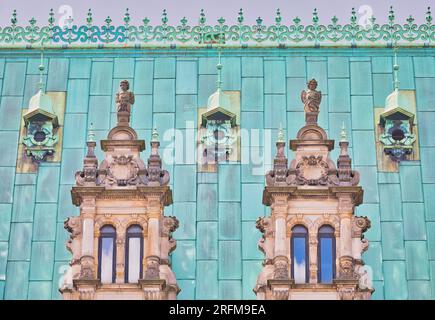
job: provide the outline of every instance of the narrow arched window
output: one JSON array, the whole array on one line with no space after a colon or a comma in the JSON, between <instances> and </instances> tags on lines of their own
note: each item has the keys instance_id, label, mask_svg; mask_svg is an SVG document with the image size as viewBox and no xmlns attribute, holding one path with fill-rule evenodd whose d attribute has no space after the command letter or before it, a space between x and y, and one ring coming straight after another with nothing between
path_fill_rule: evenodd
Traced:
<instances>
[{"instance_id":1,"label":"narrow arched window","mask_svg":"<svg viewBox=\"0 0 435 320\"><path fill-rule=\"evenodd\" d=\"M142 271L143 249L143 234L142 236L143 229L138 225L131 225L127 230L126 236L125 263L125 283L137 283L142 277Z\"/></svg>"},{"instance_id":2,"label":"narrow arched window","mask_svg":"<svg viewBox=\"0 0 435 320\"><path fill-rule=\"evenodd\" d=\"M116 238L116 231L114 227L110 225L106 225L100 228L99 249L99 253L98 276L102 283L114 283L116 275L116 248L115 244Z\"/></svg>"},{"instance_id":3,"label":"narrow arched window","mask_svg":"<svg viewBox=\"0 0 435 320\"><path fill-rule=\"evenodd\" d=\"M328 225L324 225L319 229L318 234L318 282L323 283L331 283L335 277L335 263L336 255L335 253L336 249L334 233L334 228Z\"/></svg>"},{"instance_id":4,"label":"narrow arched window","mask_svg":"<svg viewBox=\"0 0 435 320\"><path fill-rule=\"evenodd\" d=\"M292 277L295 281L295 283L308 283L309 279L309 267L308 244L308 232L306 228L301 225L297 225L292 228L291 243L291 269Z\"/></svg>"}]
</instances>

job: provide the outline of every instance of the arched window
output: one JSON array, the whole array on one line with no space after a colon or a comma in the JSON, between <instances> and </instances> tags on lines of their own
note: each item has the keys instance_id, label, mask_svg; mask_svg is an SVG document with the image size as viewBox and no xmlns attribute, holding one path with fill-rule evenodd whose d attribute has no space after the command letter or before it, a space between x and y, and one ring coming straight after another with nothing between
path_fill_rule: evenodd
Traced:
<instances>
[{"instance_id":1,"label":"arched window","mask_svg":"<svg viewBox=\"0 0 435 320\"><path fill-rule=\"evenodd\" d=\"M318 283L331 283L335 277L335 263L336 255L335 253L336 249L334 233L334 228L328 225L324 225L319 229L318 234Z\"/></svg>"},{"instance_id":2,"label":"arched window","mask_svg":"<svg viewBox=\"0 0 435 320\"><path fill-rule=\"evenodd\" d=\"M291 269L292 277L295 281L295 283L308 283L309 279L309 266L308 243L308 231L303 225L297 225L292 228L291 245L291 252L292 258Z\"/></svg>"},{"instance_id":3,"label":"arched window","mask_svg":"<svg viewBox=\"0 0 435 320\"><path fill-rule=\"evenodd\" d=\"M110 225L104 225L100 230L99 246L98 259L99 257L98 272L98 276L102 283L114 283L116 276L116 248L115 244L116 238L116 231L114 227Z\"/></svg>"},{"instance_id":4,"label":"arched window","mask_svg":"<svg viewBox=\"0 0 435 320\"><path fill-rule=\"evenodd\" d=\"M125 283L137 283L142 277L142 271L143 249L143 234L142 236L143 229L138 225L131 225L127 230L126 238L125 259Z\"/></svg>"}]
</instances>

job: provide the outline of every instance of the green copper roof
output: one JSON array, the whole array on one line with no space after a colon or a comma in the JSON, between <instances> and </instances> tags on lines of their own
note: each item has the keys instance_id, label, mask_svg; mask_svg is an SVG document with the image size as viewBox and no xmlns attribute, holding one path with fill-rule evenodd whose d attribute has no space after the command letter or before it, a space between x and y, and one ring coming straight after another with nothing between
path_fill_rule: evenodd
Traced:
<instances>
[{"instance_id":1,"label":"green copper roof","mask_svg":"<svg viewBox=\"0 0 435 320\"><path fill-rule=\"evenodd\" d=\"M415 93L417 111L420 161L401 161L399 173L383 172L377 168L376 154L374 109L384 107L386 98L393 90L393 53L391 48L360 48L278 49L223 49L222 91L240 91L240 129L259 130L260 139L241 139L242 159L252 158L248 163L220 163L218 173L198 172L191 140L196 141L196 132L185 121L192 121L194 129L198 127L198 108L206 108L208 97L216 91L217 50L158 50L106 49L90 50L45 50L46 75L44 79L46 92L66 92L66 106L63 127L61 162L43 163L37 173L21 174L16 172L21 113L37 90L39 78L40 50L0 50L0 140L3 152L0 160L0 299L60 299L58 283L68 269L71 255L64 246L69 236L63 225L66 217L78 214L78 208L72 205L70 190L75 181L75 172L82 169L89 126L92 122L96 142L106 138L110 129L116 124L115 96L120 79L129 79L136 101L132 109L131 124L141 139L151 142L153 128L158 128L160 136L160 152L163 167L170 172L174 204L165 209L165 214L177 216L181 227L173 234L178 246L170 257L181 291L178 299L255 299L252 289L262 265L263 256L257 245L261 235L255 227L255 219L270 212L261 204L264 185L264 175L270 164L257 160L276 154L275 146L281 122L286 140L293 139L305 123L300 94L308 79L316 78L323 95L319 123L337 143L330 158L337 159L340 151L338 146L343 121L346 128L352 165L360 172L365 201L357 209L357 216L368 216L372 224L366 235L370 248L361 257L371 269L375 290L373 299L435 299L435 165L434 105L435 49L401 48L398 54L400 89ZM94 151L99 161L103 161L103 153L98 142ZM142 151L142 159L148 159L152 148ZM293 158L292 151L285 149L290 162ZM176 128L176 137L168 130ZM173 141L183 141L182 148Z\"/></svg>"}]
</instances>

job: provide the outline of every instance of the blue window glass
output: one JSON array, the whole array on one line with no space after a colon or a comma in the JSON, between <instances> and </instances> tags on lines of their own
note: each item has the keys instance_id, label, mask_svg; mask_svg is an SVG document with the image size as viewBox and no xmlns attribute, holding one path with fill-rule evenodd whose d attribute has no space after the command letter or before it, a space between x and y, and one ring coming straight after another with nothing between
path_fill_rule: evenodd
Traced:
<instances>
[{"instance_id":1,"label":"blue window glass","mask_svg":"<svg viewBox=\"0 0 435 320\"><path fill-rule=\"evenodd\" d=\"M105 225L100 229L99 248L99 253L98 276L102 283L114 283L116 274L115 270L116 262L116 248L115 243L116 235L116 231L114 227L109 225Z\"/></svg>"},{"instance_id":2,"label":"blue window glass","mask_svg":"<svg viewBox=\"0 0 435 320\"><path fill-rule=\"evenodd\" d=\"M127 234L125 254L125 283L137 283L140 278L142 278L142 270L143 248L143 243L142 228L137 225L131 225L127 230Z\"/></svg>"},{"instance_id":3,"label":"blue window glass","mask_svg":"<svg viewBox=\"0 0 435 320\"><path fill-rule=\"evenodd\" d=\"M295 283L308 283L308 268L309 264L308 257L308 234L307 229L303 226L297 226L293 227L292 231L291 244L291 248L292 258L291 267L292 277L295 281Z\"/></svg>"},{"instance_id":4,"label":"blue window glass","mask_svg":"<svg viewBox=\"0 0 435 320\"><path fill-rule=\"evenodd\" d=\"M321 283L332 283L335 276L335 245L334 228L325 225L320 228L318 234L318 262L319 268L318 281Z\"/></svg>"}]
</instances>

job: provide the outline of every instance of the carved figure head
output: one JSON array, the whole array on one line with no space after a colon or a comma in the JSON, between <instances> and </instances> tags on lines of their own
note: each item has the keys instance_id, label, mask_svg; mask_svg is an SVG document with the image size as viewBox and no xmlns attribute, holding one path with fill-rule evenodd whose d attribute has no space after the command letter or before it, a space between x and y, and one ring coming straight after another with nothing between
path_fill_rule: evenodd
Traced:
<instances>
[{"instance_id":1,"label":"carved figure head","mask_svg":"<svg viewBox=\"0 0 435 320\"><path fill-rule=\"evenodd\" d=\"M315 90L316 89L318 84L316 80L314 79L312 79L308 81L307 84L308 89L313 90Z\"/></svg>"},{"instance_id":2,"label":"carved figure head","mask_svg":"<svg viewBox=\"0 0 435 320\"><path fill-rule=\"evenodd\" d=\"M128 90L129 90L129 82L126 80L122 80L120 83L120 85L121 91L125 91L124 92Z\"/></svg>"}]
</instances>

